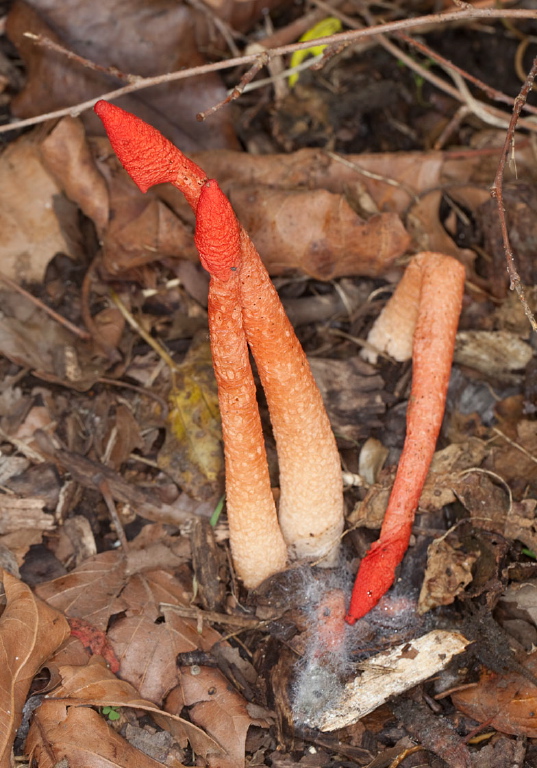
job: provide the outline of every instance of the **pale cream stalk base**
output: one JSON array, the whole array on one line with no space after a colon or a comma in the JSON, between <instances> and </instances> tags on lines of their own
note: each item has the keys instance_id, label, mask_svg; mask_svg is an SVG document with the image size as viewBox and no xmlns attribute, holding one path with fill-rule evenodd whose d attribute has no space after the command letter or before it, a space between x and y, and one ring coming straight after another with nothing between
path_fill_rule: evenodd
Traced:
<instances>
[{"instance_id":1,"label":"pale cream stalk base","mask_svg":"<svg viewBox=\"0 0 537 768\"><path fill-rule=\"evenodd\" d=\"M422 277L421 258L426 254L421 254L410 261L394 293L373 325L367 338L367 342L381 352L387 352L395 361L402 362L410 359L412 355L414 331L416 326L421 293ZM364 349L360 355L367 361L375 365L378 355L373 350Z\"/></svg>"},{"instance_id":2,"label":"pale cream stalk base","mask_svg":"<svg viewBox=\"0 0 537 768\"><path fill-rule=\"evenodd\" d=\"M320 392L314 380L305 354L286 315L277 293L250 239L243 230L241 238L240 290L244 331L256 362L262 385L268 402L277 448L280 473L279 521L291 558L320 560L319 565L332 566L336 563L344 520L343 491L339 453Z\"/></svg>"},{"instance_id":3,"label":"pale cream stalk base","mask_svg":"<svg viewBox=\"0 0 537 768\"><path fill-rule=\"evenodd\" d=\"M243 329L237 273L225 282L212 277L209 292L209 324L214 368L217 381L225 451L227 511L233 560L237 574L247 588L255 588L268 577L285 569L287 562L287 549L278 522L271 488L261 423L256 398L256 390L249 359L248 349Z\"/></svg>"}]
</instances>

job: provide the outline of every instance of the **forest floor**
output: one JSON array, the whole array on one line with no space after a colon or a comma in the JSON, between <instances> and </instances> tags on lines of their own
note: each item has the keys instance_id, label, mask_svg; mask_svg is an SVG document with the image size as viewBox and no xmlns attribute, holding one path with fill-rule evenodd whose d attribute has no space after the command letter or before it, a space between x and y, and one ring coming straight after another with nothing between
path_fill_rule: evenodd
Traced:
<instances>
[{"instance_id":1,"label":"forest floor","mask_svg":"<svg viewBox=\"0 0 537 768\"><path fill-rule=\"evenodd\" d=\"M82 0L4 2L0 50L0 484L0 558L4 594L0 619L0 768L26 762L41 766L257 766L320 768L355 766L537 767L537 402L535 336L516 293L510 290L497 203L491 195L514 104L531 68L537 32L537 13L531 0L516 5L413 2L207 0L86 3ZM90 107L103 95L156 127L218 181L255 242L311 363L337 439L344 475L347 524L340 565L329 572L299 562L250 593L234 574L225 514L223 450L207 326L207 279L193 242L194 216L177 190L163 184L142 195L122 169ZM374 365L361 354L371 327L415 253L434 250L456 257L466 268L465 293L441 435L397 582L381 605L350 628L331 658L311 667L324 620L317 608L327 587L349 591L358 563L378 533L402 448L413 365L381 356ZM528 303L537 309L537 104L530 91L505 167L503 192L509 236ZM292 45L314 28L314 37L339 33L325 58L293 81L283 72L321 52L293 53ZM305 726L297 699L308 677L332 729ZM258 393L273 487L278 488L277 456L266 401ZM390 651L415 661L401 683ZM384 34L358 36L355 31L382 23ZM212 111L239 83L244 94ZM448 643L463 641L448 665ZM149 88L145 79L173 73Z\"/></svg>"}]
</instances>

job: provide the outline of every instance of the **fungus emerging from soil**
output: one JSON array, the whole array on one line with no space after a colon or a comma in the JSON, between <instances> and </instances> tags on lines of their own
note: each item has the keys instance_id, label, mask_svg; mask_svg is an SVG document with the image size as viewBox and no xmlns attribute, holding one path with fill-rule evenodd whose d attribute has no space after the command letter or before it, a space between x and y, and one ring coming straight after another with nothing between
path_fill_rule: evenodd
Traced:
<instances>
[{"instance_id":1,"label":"fungus emerging from soil","mask_svg":"<svg viewBox=\"0 0 537 768\"><path fill-rule=\"evenodd\" d=\"M370 333L368 340L382 350L387 350L398 360L408 359L412 349L413 369L411 393L407 413L407 432L394 484L382 525L379 539L372 545L359 567L346 620L352 624L371 610L394 582L396 569L407 550L415 514L433 455L442 423L458 322L462 304L465 275L464 267L452 257L437 253L425 252L416 256L410 263L392 298Z\"/></svg>"},{"instance_id":2,"label":"fungus emerging from soil","mask_svg":"<svg viewBox=\"0 0 537 768\"><path fill-rule=\"evenodd\" d=\"M208 181L202 188L198 203L195 240L203 265L211 274L208 301L208 313L213 363L218 388L226 464L226 501L233 559L237 573L247 587L255 587L266 578L286 567L287 549L278 523L274 499L271 488L261 423L256 397L256 391L243 324L240 300L240 228L229 203L214 181ZM224 243L215 233L225 232ZM219 224L215 228L214 216Z\"/></svg>"},{"instance_id":3,"label":"fungus emerging from soil","mask_svg":"<svg viewBox=\"0 0 537 768\"><path fill-rule=\"evenodd\" d=\"M267 399L277 446L280 474L280 494L279 515L281 531L291 557L318 559L320 565L330 566L336 563L343 523L343 497L339 455L323 402L303 351L253 243L237 221L229 203L217 185L156 130L129 113L102 100L94 107L122 164L142 191L157 183L169 182L182 191L197 217L196 240L203 266L210 272L209 320L222 416L226 458L226 481L232 550L237 571L247 587L255 587L269 575L284 569L286 558L271 502L264 445L255 397L255 387L248 357L246 341L252 352ZM247 422L248 434L241 434Z\"/></svg>"}]
</instances>

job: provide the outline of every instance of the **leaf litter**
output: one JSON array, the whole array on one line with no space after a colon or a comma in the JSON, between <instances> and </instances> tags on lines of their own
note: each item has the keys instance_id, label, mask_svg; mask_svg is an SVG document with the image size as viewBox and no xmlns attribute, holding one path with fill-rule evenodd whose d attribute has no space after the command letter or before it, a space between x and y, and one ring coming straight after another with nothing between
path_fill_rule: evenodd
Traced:
<instances>
[{"instance_id":1,"label":"leaf litter","mask_svg":"<svg viewBox=\"0 0 537 768\"><path fill-rule=\"evenodd\" d=\"M132 186L88 112L11 140L1 155L2 272L72 323L74 329L6 286L1 294L0 350L3 379L0 396L2 510L0 529L5 597L0 629L4 657L0 692L2 767L10 764L12 745L21 720L31 729L14 744L39 765L78 764L237 766L252 758L284 766L296 741L304 764L329 765L343 755L364 766L390 742L402 754L405 733L386 706L331 735L294 729L288 696L296 681L295 662L310 646L316 587L304 569L294 569L248 602L229 572L225 521L199 539L190 530L215 509L222 490L219 424L205 342L207 278L197 264L191 213L175 190L162 186L143 196ZM385 509L402 443L409 368L381 357L375 366L358 356L367 332L412 251L430 248L458 257L467 268L467 292L442 439L422 496L412 544L393 595L345 647L354 649L336 675L358 660L364 670L369 648L414 656L403 643L440 625L460 631L469 604L487 608L510 634L497 643L515 648L516 664L534 674L531 637L534 630L536 437L533 350L527 325L504 280L503 248L488 198L503 134L490 128L458 127L452 150L434 149L419 134L439 130L453 105L430 92L423 124L410 111L415 83L390 69L391 107L382 86L353 101L354 123L328 92L362 73L352 57L343 75L337 56L324 73L305 75L271 105L245 94L242 111L220 110L201 125L194 115L225 97L224 79L214 74L132 94L121 104L155 125L220 182L291 307L325 300L338 309L322 320L314 309L300 331L337 435L348 482L348 560L365 551ZM145 76L199 63L225 49L217 24L197 5L119 3L89 10L82 4L16 0L7 17L7 31L27 69L26 87L9 101L13 116L28 116L103 94L121 79L112 67ZM419 722L421 702L437 697L446 718L464 717L467 736L484 723L491 744L471 753L441 727L421 735L424 746L453 765L514 764L514 743L499 734L537 737L533 720L535 687L529 679L476 652L470 676L464 659L412 692L393 713L420 740L403 707ZM521 134L516 151L518 181L512 173L506 191L522 277L531 285L535 171L532 146ZM219 20L244 34L258 22L260 3L227 3ZM22 36L30 29L109 69L98 73ZM360 449L373 434L383 449L366 480L360 473ZM119 551L105 497L125 529L128 552ZM206 548L224 553L214 570L201 566ZM266 433L273 485L277 485L272 438ZM157 339L174 364L146 344L147 335ZM405 134L392 111L398 102L410 129ZM140 30L162 43L148 54ZM128 310L132 328L113 302L114 293ZM345 281L368 299L357 304ZM115 707L120 717L114 722L101 708ZM379 57L376 76L387 78ZM499 585L511 583L497 603ZM251 152L235 152L240 140Z\"/></svg>"}]
</instances>

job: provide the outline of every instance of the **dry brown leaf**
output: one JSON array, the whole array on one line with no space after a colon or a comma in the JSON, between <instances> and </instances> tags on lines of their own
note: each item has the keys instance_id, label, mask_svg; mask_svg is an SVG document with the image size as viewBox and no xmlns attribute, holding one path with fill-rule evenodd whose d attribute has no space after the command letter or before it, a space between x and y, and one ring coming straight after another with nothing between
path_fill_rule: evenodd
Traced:
<instances>
[{"instance_id":1,"label":"dry brown leaf","mask_svg":"<svg viewBox=\"0 0 537 768\"><path fill-rule=\"evenodd\" d=\"M166 622L157 624L155 620L145 615L128 616L117 621L108 633L108 637L121 664L121 674L123 679L127 680L139 691L142 696L160 706L166 695L178 683L178 673L176 659L178 654L193 651L198 649L209 650L214 643L221 641L220 635L206 624L200 633L195 621L179 617L170 609L161 610Z\"/></svg>"},{"instance_id":2,"label":"dry brown leaf","mask_svg":"<svg viewBox=\"0 0 537 768\"><path fill-rule=\"evenodd\" d=\"M61 195L59 186L43 165L39 152L39 147L30 139L24 137L8 145L0 158L0 228L3 234L0 244L0 261L3 273L17 282L42 282L48 262L60 251L74 258L80 254L80 245L73 237L73 233L77 233L77 208Z\"/></svg>"},{"instance_id":3,"label":"dry brown leaf","mask_svg":"<svg viewBox=\"0 0 537 768\"><path fill-rule=\"evenodd\" d=\"M66 702L44 701L35 715L26 743L26 753L42 768L52 768L63 763L80 768L162 768L162 763L154 760L133 747L115 731L107 725L103 717L89 707L69 706Z\"/></svg>"},{"instance_id":4,"label":"dry brown leaf","mask_svg":"<svg viewBox=\"0 0 537 768\"><path fill-rule=\"evenodd\" d=\"M378 211L391 211L404 215L410 209L411 215L420 197L428 197L446 182L450 184L450 189L459 182L463 182L465 193L460 199L471 210L488 195L485 186L494 176L500 154L484 156L478 153L442 152L391 152L344 156L340 158L321 149L304 149L288 155L242 155L229 151L195 153L193 159L212 177L217 178L226 192L235 184L269 186L287 190L322 188L338 194L348 194L351 200L358 181L374 202ZM534 161L529 147L517 154L517 171L532 177ZM427 222L429 230L440 226L436 210L433 220ZM503 143L504 136L499 134L498 147Z\"/></svg>"},{"instance_id":5,"label":"dry brown leaf","mask_svg":"<svg viewBox=\"0 0 537 768\"><path fill-rule=\"evenodd\" d=\"M435 607L452 604L457 597L473 579L472 569L480 553L466 552L455 536L446 536L434 541L429 545L427 557L427 565L418 603L418 613L423 614Z\"/></svg>"},{"instance_id":6,"label":"dry brown leaf","mask_svg":"<svg viewBox=\"0 0 537 768\"><path fill-rule=\"evenodd\" d=\"M121 596L130 614L143 614L148 618L154 621L161 615L160 604L164 603L180 605L190 605L191 595L172 573L182 563L189 559L187 555L183 558L174 555L170 548L161 543L152 545L146 549L132 552L128 557L128 564L132 560L138 570L142 566L148 568L153 566L153 570L147 570L143 573L135 573L130 578ZM165 567L171 568L168 572L160 569ZM148 556L147 563L144 559Z\"/></svg>"},{"instance_id":7,"label":"dry brown leaf","mask_svg":"<svg viewBox=\"0 0 537 768\"><path fill-rule=\"evenodd\" d=\"M56 698L64 698L99 702L99 705L104 706L109 702L114 701L116 706L145 707L153 708L152 702L141 698L138 691L127 681L118 679L104 664L98 657L93 657L86 666L74 666L66 665L58 667L58 674L61 679L61 685L55 689L52 695Z\"/></svg>"},{"instance_id":8,"label":"dry brown leaf","mask_svg":"<svg viewBox=\"0 0 537 768\"><path fill-rule=\"evenodd\" d=\"M124 603L117 598L126 583L125 570L125 557L119 552L105 552L87 560L76 569L67 575L41 585L36 588L37 594L50 605L63 611L67 616L83 618L99 629L105 630L111 615L124 610Z\"/></svg>"},{"instance_id":9,"label":"dry brown leaf","mask_svg":"<svg viewBox=\"0 0 537 768\"><path fill-rule=\"evenodd\" d=\"M118 679L99 659L94 658L86 665L61 665L57 671L57 676L61 677L62 683L52 694L54 698L66 698L74 703L83 703L99 706L130 707L148 712L161 727L167 729L179 741L184 745L189 741L196 753L205 756L209 754L220 755L224 752L217 742L194 724L179 717L172 712L167 713L157 709L152 702L141 698L138 691L127 681Z\"/></svg>"},{"instance_id":10,"label":"dry brown leaf","mask_svg":"<svg viewBox=\"0 0 537 768\"><path fill-rule=\"evenodd\" d=\"M68 623L60 613L34 596L28 587L7 572L3 572L3 582L7 603L0 620L0 768L7 768L11 766L11 747L13 739L22 717L22 711L33 677L44 663L69 636L70 630Z\"/></svg>"},{"instance_id":11,"label":"dry brown leaf","mask_svg":"<svg viewBox=\"0 0 537 768\"><path fill-rule=\"evenodd\" d=\"M107 92L117 86L117 81L105 74L87 68L28 39L24 33L40 34L62 44L71 50L105 67L112 66L133 75L152 76L205 63L197 47L198 34L206 25L205 17L188 5L170 0L117 0L91 5L80 0L69 0L58 6L49 0L16 1L8 14L6 31L27 65L27 80L25 88L11 102L14 115L25 117L76 104ZM121 99L120 106L134 112L166 134L172 141L187 151L205 147L236 147L237 143L232 125L232 112L220 109L210 120L200 124L196 119L196 113L207 109L225 98L226 92L218 74L209 74L141 91ZM95 133L103 133L98 120L90 111L82 117Z\"/></svg>"},{"instance_id":12,"label":"dry brown leaf","mask_svg":"<svg viewBox=\"0 0 537 768\"><path fill-rule=\"evenodd\" d=\"M176 665L176 657L180 647L176 645L174 635L165 624L157 624L152 620L143 615L125 617L117 621L108 633L108 637L120 662L122 677L138 689L142 697L153 702L156 706L160 706L165 696L176 683L177 676Z\"/></svg>"},{"instance_id":13,"label":"dry brown leaf","mask_svg":"<svg viewBox=\"0 0 537 768\"><path fill-rule=\"evenodd\" d=\"M485 723L489 726L503 733L526 736L532 738L537 738L537 688L534 683L518 674L510 673L500 676L486 669L482 674L479 683L475 686L454 693L450 696L456 708L480 723ZM534 652L523 661L523 665L535 676L537 672L537 652Z\"/></svg>"},{"instance_id":14,"label":"dry brown leaf","mask_svg":"<svg viewBox=\"0 0 537 768\"><path fill-rule=\"evenodd\" d=\"M106 183L98 169L86 139L84 128L80 120L67 116L59 122L41 144L40 151L45 167L61 187L69 199L76 203L86 216L93 220L99 235L103 232L108 221L109 211L109 201Z\"/></svg>"},{"instance_id":15,"label":"dry brown leaf","mask_svg":"<svg viewBox=\"0 0 537 768\"><path fill-rule=\"evenodd\" d=\"M217 768L233 768L244 763L245 757L245 744L247 732L251 725L267 725L266 721L253 719L248 713L246 700L232 689L226 679L219 670L206 667L198 667L195 675L192 668L181 668L181 687L185 706L189 707L190 719L203 728L227 751L227 756L213 760L209 755L209 764Z\"/></svg>"},{"instance_id":16,"label":"dry brown leaf","mask_svg":"<svg viewBox=\"0 0 537 768\"><path fill-rule=\"evenodd\" d=\"M275 275L298 269L317 279L328 280L344 275L357 275L375 276L385 272L397 257L401 256L410 244L410 238L396 213L382 213L371 217L366 221L358 216L343 196L323 189L311 190L275 190L268 187L232 185L230 199L241 222L254 241L269 272Z\"/></svg>"}]
</instances>

